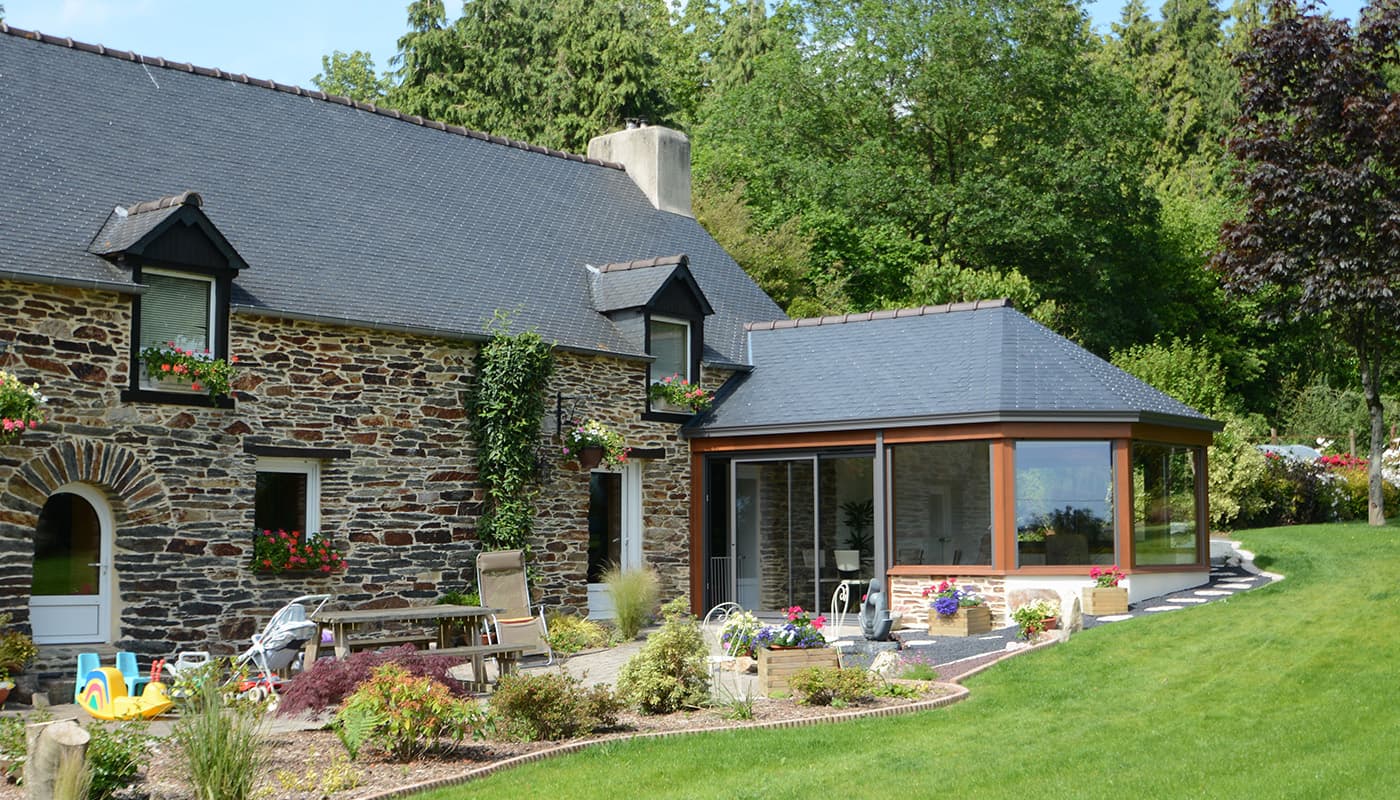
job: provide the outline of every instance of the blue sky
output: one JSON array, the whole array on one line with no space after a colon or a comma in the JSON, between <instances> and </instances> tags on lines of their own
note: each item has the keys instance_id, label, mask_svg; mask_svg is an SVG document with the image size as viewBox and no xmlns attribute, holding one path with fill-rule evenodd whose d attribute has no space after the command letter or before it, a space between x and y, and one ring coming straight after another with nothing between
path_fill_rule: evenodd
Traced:
<instances>
[{"instance_id":1,"label":"blue sky","mask_svg":"<svg viewBox=\"0 0 1400 800\"><path fill-rule=\"evenodd\" d=\"M396 40L405 30L407 0L65 0L1 0L9 25L151 55L300 86L311 86L311 78L320 71L321 56L335 50L366 50L372 54L376 67L382 71L396 51ZM1087 4L1096 28L1104 33L1119 16L1124 0L1101 0ZM1355 19L1362 0L1335 0L1327 5L1337 16ZM458 0L448 0L449 11L460 7ZM1149 0L1149 7L1160 7L1159 0Z\"/></svg>"}]
</instances>

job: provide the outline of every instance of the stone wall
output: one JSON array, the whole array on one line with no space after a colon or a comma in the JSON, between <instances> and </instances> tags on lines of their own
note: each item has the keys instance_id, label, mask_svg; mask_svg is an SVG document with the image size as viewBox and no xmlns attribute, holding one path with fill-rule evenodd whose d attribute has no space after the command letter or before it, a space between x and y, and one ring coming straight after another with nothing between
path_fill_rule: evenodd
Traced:
<instances>
[{"instance_id":1,"label":"stone wall","mask_svg":"<svg viewBox=\"0 0 1400 800\"><path fill-rule=\"evenodd\" d=\"M112 506L116 522L114 641L122 647L153 655L197 646L227 653L240 647L283 601L308 592L331 592L343 607L381 606L431 602L443 589L474 583L475 525L481 500L464 402L476 349L473 343L243 315L232 316L229 351L240 358L234 409L124 401L131 331L129 298L112 293L0 281L0 314L17 333L0 366L27 382L38 381L49 402L50 421L11 446L0 446L0 607L27 621L34 528L46 497L68 481L98 486ZM660 572L668 598L688 590L689 453L673 422L643 421L645 364L559 352L553 388L578 398L581 412L619 428L633 447L664 447L666 457L643 463L644 558ZM321 530L348 551L348 571L328 577L254 575L249 569L257 457L246 452L248 445L349 450L349 457L324 459L321 466ZM583 607L586 596L588 477L559 463L555 445L541 438L545 476L535 539L539 597L547 606Z\"/></svg>"}]
</instances>

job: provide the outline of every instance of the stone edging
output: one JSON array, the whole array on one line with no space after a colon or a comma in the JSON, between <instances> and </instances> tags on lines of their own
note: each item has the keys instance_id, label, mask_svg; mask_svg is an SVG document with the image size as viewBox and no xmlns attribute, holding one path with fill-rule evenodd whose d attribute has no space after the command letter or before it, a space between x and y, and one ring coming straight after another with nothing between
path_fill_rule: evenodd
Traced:
<instances>
[{"instance_id":1,"label":"stone edging","mask_svg":"<svg viewBox=\"0 0 1400 800\"><path fill-rule=\"evenodd\" d=\"M366 797L360 800L393 800L422 792L465 784L514 767L580 751L600 744L640 740L669 738L693 734L806 727L823 724L896 716L945 707L961 701L971 693L960 682L1008 658L1058 644L1062 640L1054 638L1028 647L1005 652L999 657L956 678L954 683L936 683L950 693L939 698L902 705L845 712L827 716L785 720L734 726L719 726L691 729L637 733L565 743L557 746L520 755L468 771L459 775L409 785Z\"/></svg>"}]
</instances>

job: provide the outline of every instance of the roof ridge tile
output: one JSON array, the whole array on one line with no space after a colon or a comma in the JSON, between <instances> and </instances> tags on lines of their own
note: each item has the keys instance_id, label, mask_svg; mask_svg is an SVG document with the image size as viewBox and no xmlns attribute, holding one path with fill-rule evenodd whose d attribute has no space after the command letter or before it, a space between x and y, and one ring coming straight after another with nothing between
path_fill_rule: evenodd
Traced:
<instances>
[{"instance_id":1,"label":"roof ridge tile","mask_svg":"<svg viewBox=\"0 0 1400 800\"><path fill-rule=\"evenodd\" d=\"M215 68L195 66L191 63L171 62L162 57L138 54L133 51L111 50L100 44L89 43L11 26L0 19L0 34L8 35L106 57L190 73L236 83L242 83L294 95L332 102L444 132L533 152L550 157L618 170L625 170L622 164L545 147L427 119L416 115L388 114L387 110L342 96L304 90L298 86L278 83L272 80L251 78L244 74L234 75Z\"/></svg>"},{"instance_id":2,"label":"roof ridge tile","mask_svg":"<svg viewBox=\"0 0 1400 800\"><path fill-rule=\"evenodd\" d=\"M745 324L744 331L768 331L780 329L854 323L891 319L902 319L939 314L957 313L996 308L1015 308L1009 298L996 298L937 305L877 310L825 316L773 321L751 322Z\"/></svg>"}]
</instances>

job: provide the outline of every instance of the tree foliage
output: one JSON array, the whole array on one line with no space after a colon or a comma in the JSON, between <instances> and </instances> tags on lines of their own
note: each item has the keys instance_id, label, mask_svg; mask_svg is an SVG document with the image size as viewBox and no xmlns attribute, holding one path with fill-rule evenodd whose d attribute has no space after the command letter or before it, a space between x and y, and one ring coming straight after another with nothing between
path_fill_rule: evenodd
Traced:
<instances>
[{"instance_id":1,"label":"tree foliage","mask_svg":"<svg viewBox=\"0 0 1400 800\"><path fill-rule=\"evenodd\" d=\"M383 105L391 82L387 77L376 74L372 58L368 52L357 50L347 53L336 49L331 55L322 57L322 72L312 78L313 84L319 89L329 94L345 96L358 101Z\"/></svg>"},{"instance_id":2,"label":"tree foliage","mask_svg":"<svg viewBox=\"0 0 1400 800\"><path fill-rule=\"evenodd\" d=\"M1232 409L1235 404L1227 394L1227 381L1220 356L1202 344L1180 339L1165 342L1159 339L1149 344L1135 346L1113 352L1112 363L1185 404L1209 416L1214 416Z\"/></svg>"},{"instance_id":3,"label":"tree foliage","mask_svg":"<svg viewBox=\"0 0 1400 800\"><path fill-rule=\"evenodd\" d=\"M668 121L673 109L665 88L661 56L671 32L663 0L469 0L463 4L461 17L450 22L442 0L415 0L408 8L409 31L399 40L397 83L389 92L388 103L402 111L570 151L583 151L589 138L622 126L627 117L644 117L656 122Z\"/></svg>"},{"instance_id":4,"label":"tree foliage","mask_svg":"<svg viewBox=\"0 0 1400 800\"><path fill-rule=\"evenodd\" d=\"M1380 384L1400 313L1400 119L1400 105L1388 81L1400 42L1400 3L1382 0L1364 12L1358 28L1286 2L1273 6L1274 19L1256 30L1236 62L1242 73L1241 111L1229 145L1239 164L1236 175L1248 202L1242 218L1223 227L1222 249L1213 261L1231 291L1267 299L1266 312L1278 317L1308 318L1353 348L1370 414L1372 453L1382 451L1385 434ZM1383 523L1380 464L1371 460L1371 522Z\"/></svg>"}]
</instances>

